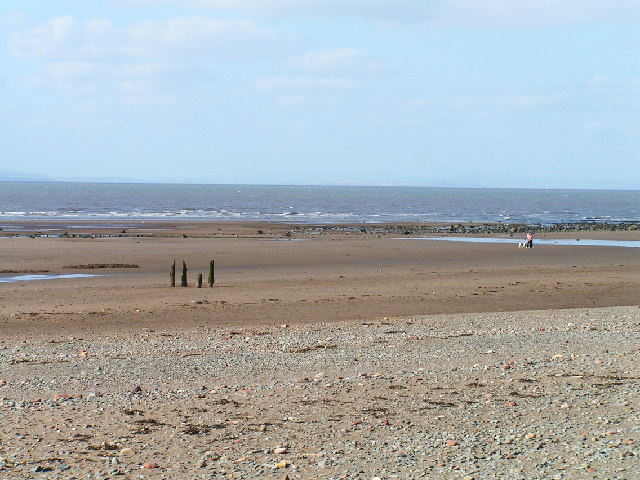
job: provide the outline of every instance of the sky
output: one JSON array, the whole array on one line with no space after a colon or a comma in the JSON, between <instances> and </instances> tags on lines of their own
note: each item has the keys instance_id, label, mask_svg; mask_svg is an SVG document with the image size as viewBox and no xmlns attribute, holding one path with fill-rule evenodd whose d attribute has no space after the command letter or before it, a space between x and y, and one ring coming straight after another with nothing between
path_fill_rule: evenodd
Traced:
<instances>
[{"instance_id":1,"label":"sky","mask_svg":"<svg viewBox=\"0 0 640 480\"><path fill-rule=\"evenodd\" d=\"M59 179L134 179L143 181L201 183L460 186L536 188L640 188L640 3L636 0L222 0L23 0L0 5L0 171L36 174Z\"/></svg>"}]
</instances>

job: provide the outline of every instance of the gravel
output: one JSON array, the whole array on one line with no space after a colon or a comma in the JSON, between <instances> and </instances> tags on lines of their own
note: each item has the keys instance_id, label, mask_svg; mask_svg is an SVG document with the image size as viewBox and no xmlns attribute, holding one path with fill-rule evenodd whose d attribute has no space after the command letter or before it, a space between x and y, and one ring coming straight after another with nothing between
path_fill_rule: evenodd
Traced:
<instances>
[{"instance_id":1,"label":"gravel","mask_svg":"<svg viewBox=\"0 0 640 480\"><path fill-rule=\"evenodd\" d=\"M237 329L233 331L209 325L193 330L140 331L137 336L100 336L97 326L95 339L59 338L27 343L3 339L0 345L0 478L94 479L119 478L173 478L290 479L333 478L364 479L457 478L461 479L584 478L640 479L638 410L640 390L640 307L634 307L380 318L367 322Z\"/></svg>"}]
</instances>

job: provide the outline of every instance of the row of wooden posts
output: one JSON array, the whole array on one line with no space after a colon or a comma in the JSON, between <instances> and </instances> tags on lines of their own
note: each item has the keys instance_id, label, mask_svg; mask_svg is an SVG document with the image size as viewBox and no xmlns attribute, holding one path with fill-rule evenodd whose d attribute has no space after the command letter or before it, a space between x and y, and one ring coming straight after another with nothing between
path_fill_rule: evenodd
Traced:
<instances>
[{"instance_id":1,"label":"row of wooden posts","mask_svg":"<svg viewBox=\"0 0 640 480\"><path fill-rule=\"evenodd\" d=\"M209 287L212 287L214 283L214 272L215 264L214 260L211 260L209 265L208 284ZM183 259L183 264L181 280L181 287L188 287L187 280L187 267L185 262ZM170 286L175 288L176 262L174 258L174 260L170 272ZM202 288L202 273L198 273L197 288Z\"/></svg>"}]
</instances>

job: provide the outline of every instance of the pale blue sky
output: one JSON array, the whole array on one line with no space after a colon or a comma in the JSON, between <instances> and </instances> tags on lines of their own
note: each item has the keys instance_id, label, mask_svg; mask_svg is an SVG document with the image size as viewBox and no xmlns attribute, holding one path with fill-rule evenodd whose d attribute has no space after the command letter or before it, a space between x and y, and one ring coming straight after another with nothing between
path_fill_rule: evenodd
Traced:
<instances>
[{"instance_id":1,"label":"pale blue sky","mask_svg":"<svg viewBox=\"0 0 640 480\"><path fill-rule=\"evenodd\" d=\"M41 0L24 0L0 6L0 171L22 171L56 177L126 177L152 181L214 183L422 185L562 188L640 188L640 3L636 0L159 0Z\"/></svg>"}]
</instances>

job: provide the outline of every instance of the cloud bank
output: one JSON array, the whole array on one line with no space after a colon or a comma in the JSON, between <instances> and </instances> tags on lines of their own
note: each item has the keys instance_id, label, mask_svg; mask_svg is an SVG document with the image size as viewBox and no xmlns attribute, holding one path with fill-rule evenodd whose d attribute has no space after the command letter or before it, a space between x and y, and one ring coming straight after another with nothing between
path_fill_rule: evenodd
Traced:
<instances>
[{"instance_id":1,"label":"cloud bank","mask_svg":"<svg viewBox=\"0 0 640 480\"><path fill-rule=\"evenodd\" d=\"M476 1L470 0L307 0L189 0L191 4L200 8L229 10L274 17L297 17L301 16L324 17L357 17L391 23L414 23L436 26L515 27L536 27L569 25L589 23L631 22L640 20L640 3L635 0L611 0L605 2L601 0L490 0Z\"/></svg>"},{"instance_id":2,"label":"cloud bank","mask_svg":"<svg viewBox=\"0 0 640 480\"><path fill-rule=\"evenodd\" d=\"M277 55L291 51L291 44L297 37L259 26L248 20L206 18L200 17L180 17L163 20L149 20L120 27L108 19L98 18L81 21L70 15L53 18L33 29L8 35L9 50L15 57L36 57L71 60L100 59L119 57L157 58L188 53L192 57L235 58Z\"/></svg>"}]
</instances>

